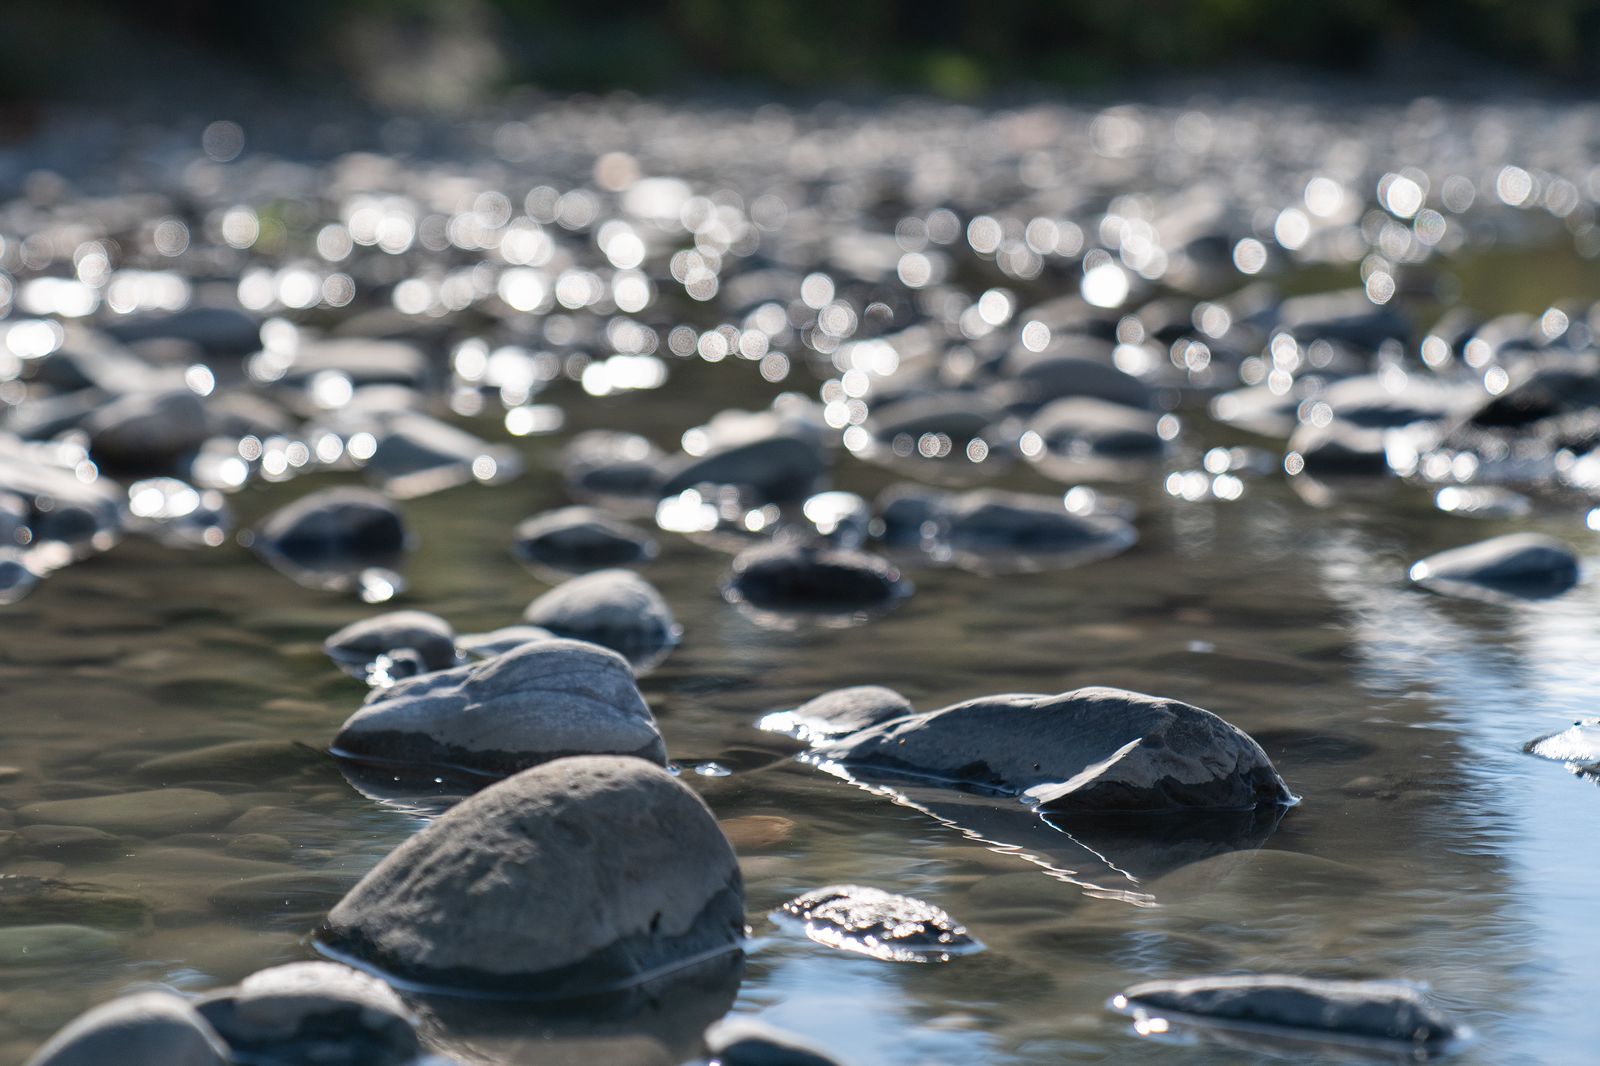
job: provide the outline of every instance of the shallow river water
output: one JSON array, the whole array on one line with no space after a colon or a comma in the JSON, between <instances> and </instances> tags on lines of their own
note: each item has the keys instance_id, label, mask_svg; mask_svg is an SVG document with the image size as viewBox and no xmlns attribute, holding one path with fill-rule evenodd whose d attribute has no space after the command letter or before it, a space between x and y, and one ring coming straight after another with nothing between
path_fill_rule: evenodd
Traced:
<instances>
[{"instance_id":1,"label":"shallow river water","mask_svg":"<svg viewBox=\"0 0 1600 1066\"><path fill-rule=\"evenodd\" d=\"M1185 502L1154 487L1142 497L1141 542L1128 554L1081 569L994 578L932 567L911 570L917 593L900 609L859 628L764 629L718 597L727 555L677 539L647 569L684 624L683 645L641 684L679 762L779 750L751 727L758 716L841 684L883 682L925 707L995 691L1056 691L1096 683L1180 696L1218 711L1259 739L1302 800L1260 847L1181 864L1182 849L1100 842L1100 855L1028 819L934 818L782 758L724 778L685 774L732 829L746 873L754 944L732 1009L760 1014L863 1063L1253 1061L1255 1052L1152 1045L1103 1008L1108 995L1140 978L1238 969L1419 979L1478 1031L1462 1063L1581 1061L1593 1046L1600 888L1593 876L1595 787L1519 750L1524 741L1592 711L1600 631L1592 583L1556 601L1511 607L1456 603L1405 586L1405 569L1417 556L1500 526L1436 512L1424 491L1393 482L1324 511L1307 506L1277 476L1252 480L1240 501ZM320 638L369 609L302 591L236 546L196 560L142 541L130 541L53 579L5 615L6 760L20 771L1 787L4 805L171 785L130 770L151 756L240 739L294 740L321 749L364 691L322 656ZM205 989L274 962L312 956L307 934L338 894L419 824L416 816L375 804L349 787L332 764L310 754L242 766L198 786L227 796L248 825L126 841L110 853L17 861L0 869L92 881L153 902L153 927L121 934L103 959L56 969L13 957L0 979L6 1060L14 1059L75 1013L139 981ZM563 500L549 440L527 448L531 474L504 489L464 487L407 505L420 539L408 601L469 629L508 623L543 586L509 555L506 530L520 517ZM842 881L869 883L938 902L989 947L946 965L892 965L838 954L776 929L766 912L809 886ZM659 395L619 399L591 416L650 431L669 427ZM229 853L240 827L287 838L293 850L268 859ZM683 403L720 407L715 366L683 375ZM262 513L303 485L245 494L239 508ZM839 474L844 486L866 490L886 476L859 463ZM1570 511L1514 523L1573 535Z\"/></svg>"},{"instance_id":2,"label":"shallow river water","mask_svg":"<svg viewBox=\"0 0 1600 1066\"><path fill-rule=\"evenodd\" d=\"M1247 443L1281 456L1282 446L1211 421L1199 399L1180 409L1184 432L1146 476L1108 488L1138 505L1138 543L1126 553L1078 568L987 575L902 557L914 595L861 626L773 625L726 603L718 590L732 555L668 532L643 572L666 596L684 630L681 646L639 681L676 762L723 823L742 861L752 939L742 971L621 1020L597 1022L501 1011L493 1027L464 1006L446 1049L487 1062L676 1063L694 1051L694 1036L724 1011L761 1016L857 1064L1344 1061L1345 1052L1146 1038L1105 1003L1140 979L1251 972L1416 980L1474 1035L1450 1060L1469 1066L1589 1062L1600 1039L1599 795L1593 782L1521 751L1525 742L1595 713L1600 678L1600 544L1575 496L1539 495L1526 517L1480 520L1437 510L1432 488L1390 478L1336 486L1318 506L1278 471L1244 478L1239 498L1189 500L1166 491L1165 473L1198 469L1208 448ZM19 1062L70 1017L125 990L154 983L199 993L279 962L317 957L310 938L323 913L371 867L423 824L424 813L362 795L324 752L366 689L331 666L320 645L329 632L381 609L295 585L234 541L198 554L128 536L111 550L60 571L0 614L0 828L31 802L133 793L101 837L42 844L0 832L0 872L89 883L146 901L147 919L105 915L103 936L66 943L45 959L0 934L0 1062ZM1110 685L1182 699L1215 711L1259 740L1302 803L1227 840L1171 831L1073 836L1026 813L950 794L912 794L900 803L804 764L755 721L832 688L889 684L925 710L984 694ZM567 380L539 395L567 412L561 433L514 440L527 472L500 486L468 485L402 503L417 540L400 605L436 612L465 634L511 624L549 583L512 557L511 528L523 517L569 502L556 461L563 443L583 428L631 429L672 450L684 430L729 407L758 409L784 388L815 392L809 376L771 385L748 360L667 359L671 377L660 390L592 397ZM829 950L773 923L770 911L801 891L854 882L926 899L953 914L987 949L943 964L892 964ZM1433 551L1520 529L1551 533L1580 551L1586 579L1558 599L1501 605L1446 599L1408 585L1409 565ZM1453 263L1459 299L1486 314L1542 311L1559 299L1600 296L1600 269L1564 249L1508 248ZM229 499L243 529L301 494L351 477L323 471L277 485L253 483ZM906 475L840 453L831 484L868 497ZM230 763L143 763L228 741L274 742ZM1310 267L1288 290L1360 284L1354 262ZM1052 495L1064 488L1021 465L985 483ZM7 924L97 921L40 912L10 900ZM196 815L173 787L223 796ZM500 443L498 416L456 421Z\"/></svg>"}]
</instances>

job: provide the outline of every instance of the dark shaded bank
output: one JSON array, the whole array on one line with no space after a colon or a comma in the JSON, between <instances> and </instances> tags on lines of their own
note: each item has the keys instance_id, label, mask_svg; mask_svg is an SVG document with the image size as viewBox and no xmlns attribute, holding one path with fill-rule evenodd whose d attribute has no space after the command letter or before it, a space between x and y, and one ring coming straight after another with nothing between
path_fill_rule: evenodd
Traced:
<instances>
[{"instance_id":1,"label":"dark shaded bank","mask_svg":"<svg viewBox=\"0 0 1600 1066\"><path fill-rule=\"evenodd\" d=\"M941 0L682 0L666 3L626 0L580 5L541 0L247 0L229 4L166 0L131 6L110 0L10 4L0 45L0 102L102 97L126 91L128 71L158 78L162 71L242 68L255 75L324 91L331 86L385 104L457 105L487 90L529 83L552 89L680 91L717 83L807 91L910 89L964 99L1014 86L1079 87L1269 65L1395 78L1442 74L1468 80L1488 68L1593 84L1600 50L1600 10L1581 0L1516 4L1487 0L1334 1L1294 5L1276 0L1169 0L1140 4L994 2L980 5Z\"/></svg>"}]
</instances>

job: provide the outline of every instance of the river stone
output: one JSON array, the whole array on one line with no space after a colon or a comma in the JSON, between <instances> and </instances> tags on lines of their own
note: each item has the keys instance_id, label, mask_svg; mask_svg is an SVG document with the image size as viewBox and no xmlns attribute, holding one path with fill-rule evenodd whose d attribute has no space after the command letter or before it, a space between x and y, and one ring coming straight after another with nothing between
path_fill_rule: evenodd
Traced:
<instances>
[{"instance_id":1,"label":"river stone","mask_svg":"<svg viewBox=\"0 0 1600 1066\"><path fill-rule=\"evenodd\" d=\"M1566 544L1548 536L1532 533L1506 535L1428 556L1411 567L1409 577L1414 583L1440 593L1472 595L1476 589L1518 597L1535 598L1558 595L1574 586L1578 579L1578 560Z\"/></svg>"},{"instance_id":2,"label":"river stone","mask_svg":"<svg viewBox=\"0 0 1600 1066\"><path fill-rule=\"evenodd\" d=\"M455 633L449 622L433 614L418 610L396 610L357 621L340 629L325 640L324 649L337 664L358 676L365 676L373 662L381 655L393 655L396 651L409 650L416 652L425 671L445 669L457 664Z\"/></svg>"},{"instance_id":3,"label":"river stone","mask_svg":"<svg viewBox=\"0 0 1600 1066\"><path fill-rule=\"evenodd\" d=\"M200 446L211 435L206 410L199 396L184 388L170 391L133 393L115 399L89 416L83 424L90 436L90 456L108 471L123 473L144 473L165 470Z\"/></svg>"},{"instance_id":4,"label":"river stone","mask_svg":"<svg viewBox=\"0 0 1600 1066\"><path fill-rule=\"evenodd\" d=\"M817 696L796 708L767 715L760 721L760 728L789 735L806 742L815 742L851 734L889 720L900 718L915 713L911 703L899 693L883 686L865 685L838 689Z\"/></svg>"},{"instance_id":5,"label":"river stone","mask_svg":"<svg viewBox=\"0 0 1600 1066\"><path fill-rule=\"evenodd\" d=\"M1085 814L1139 813L1199 809L1239 810L1296 801L1264 752L1248 735L1210 712L1181 702L1110 688L1094 686L1055 695L1003 695L977 698L940 710L890 721L819 746L815 755L866 776L906 777L1024 796L1044 810Z\"/></svg>"},{"instance_id":6,"label":"river stone","mask_svg":"<svg viewBox=\"0 0 1600 1066\"><path fill-rule=\"evenodd\" d=\"M836 1060L807 1044L793 1034L750 1017L727 1017L707 1029L704 1038L711 1060L722 1066L838 1066Z\"/></svg>"},{"instance_id":7,"label":"river stone","mask_svg":"<svg viewBox=\"0 0 1600 1066\"><path fill-rule=\"evenodd\" d=\"M516 553L524 561L569 571L584 571L600 568L625 566L649 560L658 550L653 539L634 527L593 508L574 506L546 512L526 519L515 529Z\"/></svg>"},{"instance_id":8,"label":"river stone","mask_svg":"<svg viewBox=\"0 0 1600 1066\"><path fill-rule=\"evenodd\" d=\"M38 802L23 806L15 813L22 824L45 824L87 826L109 832L155 837L214 828L231 819L236 812L233 804L224 797L212 792L188 788L169 788L127 793Z\"/></svg>"},{"instance_id":9,"label":"river stone","mask_svg":"<svg viewBox=\"0 0 1600 1066\"><path fill-rule=\"evenodd\" d=\"M211 908L222 915L242 916L271 915L275 917L315 916L338 900L349 885L351 878L310 871L295 871L229 880L212 891L206 900Z\"/></svg>"},{"instance_id":10,"label":"river stone","mask_svg":"<svg viewBox=\"0 0 1600 1066\"><path fill-rule=\"evenodd\" d=\"M503 776L574 753L632 755L665 765L666 748L627 662L615 652L577 640L553 639L524 645L482 662L407 679L369 694L364 706L343 724L332 748L338 756L383 764L428 765L456 768Z\"/></svg>"},{"instance_id":11,"label":"river stone","mask_svg":"<svg viewBox=\"0 0 1600 1066\"><path fill-rule=\"evenodd\" d=\"M837 885L810 891L781 906L782 915L804 922L806 935L819 944L888 961L909 962L943 962L958 954L967 954L982 950L983 946L941 909L920 900L858 885Z\"/></svg>"},{"instance_id":12,"label":"river stone","mask_svg":"<svg viewBox=\"0 0 1600 1066\"><path fill-rule=\"evenodd\" d=\"M608 569L572 578L534 600L524 611L524 621L559 636L594 643L616 650L635 663L649 660L677 642L679 630L669 606L654 586L630 570Z\"/></svg>"},{"instance_id":13,"label":"river stone","mask_svg":"<svg viewBox=\"0 0 1600 1066\"><path fill-rule=\"evenodd\" d=\"M1073 458L1139 458L1159 455L1166 445L1158 430L1159 416L1153 412L1091 397L1071 397L1052 402L1037 412L1030 421L1029 428L1040 436L1049 452Z\"/></svg>"},{"instance_id":14,"label":"river stone","mask_svg":"<svg viewBox=\"0 0 1600 1066\"><path fill-rule=\"evenodd\" d=\"M200 305L173 312L145 312L116 317L103 325L104 332L127 345L155 340L179 340L191 343L210 356L238 356L252 354L261 348L259 325L253 317L237 307Z\"/></svg>"},{"instance_id":15,"label":"river stone","mask_svg":"<svg viewBox=\"0 0 1600 1066\"><path fill-rule=\"evenodd\" d=\"M0 606L7 605L20 601L37 585L39 578L26 564L24 553L17 549L9 547L0 547ZM0 534L5 533L4 522L0 520Z\"/></svg>"},{"instance_id":16,"label":"river stone","mask_svg":"<svg viewBox=\"0 0 1600 1066\"><path fill-rule=\"evenodd\" d=\"M951 494L916 483L901 483L889 487L879 494L874 504L877 515L875 526L878 538L890 546L917 546L938 532L940 521Z\"/></svg>"},{"instance_id":17,"label":"river stone","mask_svg":"<svg viewBox=\"0 0 1600 1066\"><path fill-rule=\"evenodd\" d=\"M1081 555L1084 559L1109 557L1125 550L1137 541L1137 532L1129 522L1110 514L1068 512L1060 498L995 490L976 490L948 497L940 514L939 539L956 551L981 553L998 552Z\"/></svg>"},{"instance_id":18,"label":"river stone","mask_svg":"<svg viewBox=\"0 0 1600 1066\"><path fill-rule=\"evenodd\" d=\"M40 923L82 924L108 928L133 928L146 924L151 910L149 904L139 898L96 884L14 874L0 875L0 925L16 925ZM49 827L66 832L68 827ZM25 837L32 826L23 830Z\"/></svg>"},{"instance_id":19,"label":"river stone","mask_svg":"<svg viewBox=\"0 0 1600 1066\"><path fill-rule=\"evenodd\" d=\"M172 993L150 991L120 998L90 1010L67 1025L29 1059L27 1066L224 1066L230 1061L223 1041L189 1003Z\"/></svg>"},{"instance_id":20,"label":"river stone","mask_svg":"<svg viewBox=\"0 0 1600 1066\"><path fill-rule=\"evenodd\" d=\"M1528 753L1552 760L1583 765L1592 773L1600 768L1600 718L1579 720L1566 730L1545 736L1529 742L1524 749Z\"/></svg>"},{"instance_id":21,"label":"river stone","mask_svg":"<svg viewBox=\"0 0 1600 1066\"><path fill-rule=\"evenodd\" d=\"M480 634L468 634L457 637L457 646L463 654L479 659L489 658L510 651L524 644L555 639L554 633L540 627L524 625L513 625Z\"/></svg>"},{"instance_id":22,"label":"river stone","mask_svg":"<svg viewBox=\"0 0 1600 1066\"><path fill-rule=\"evenodd\" d=\"M739 949L744 935L743 885L735 855L703 800L664 770L634 757L598 756L562 759L522 772L463 801L395 850L354 887L329 915L320 939L331 952L368 963L394 977L437 987L533 997L566 998L623 989L675 968Z\"/></svg>"},{"instance_id":23,"label":"river stone","mask_svg":"<svg viewBox=\"0 0 1600 1066\"><path fill-rule=\"evenodd\" d=\"M492 445L459 428L419 412L399 411L379 420L376 448L363 471L389 495L403 499L416 498L476 480L487 482L508 480L521 472L521 458L510 448Z\"/></svg>"},{"instance_id":24,"label":"river stone","mask_svg":"<svg viewBox=\"0 0 1600 1066\"><path fill-rule=\"evenodd\" d=\"M207 994L194 1006L226 1042L235 1056L261 1066L400 1066L412 1063L422 1052L410 1012L388 986L376 978L331 962L311 961L277 966L255 973L235 987Z\"/></svg>"},{"instance_id":25,"label":"river stone","mask_svg":"<svg viewBox=\"0 0 1600 1066\"><path fill-rule=\"evenodd\" d=\"M25 851L35 855L86 857L91 856L103 856L122 849L124 845L120 838L97 829L86 827L43 825L31 825L19 830ZM3 895L4 882L0 880L0 895Z\"/></svg>"},{"instance_id":26,"label":"river stone","mask_svg":"<svg viewBox=\"0 0 1600 1066\"><path fill-rule=\"evenodd\" d=\"M672 496L704 484L734 485L747 490L760 502L780 503L802 499L811 493L826 470L826 455L815 441L797 433L781 431L772 434L712 448L700 456L681 456L667 464L667 477L658 490L661 497Z\"/></svg>"},{"instance_id":27,"label":"river stone","mask_svg":"<svg viewBox=\"0 0 1600 1066\"><path fill-rule=\"evenodd\" d=\"M664 477L665 455L645 438L636 434L604 430L590 430L576 436L562 452L560 461L567 482L578 493L607 497L640 498L657 496Z\"/></svg>"},{"instance_id":28,"label":"river stone","mask_svg":"<svg viewBox=\"0 0 1600 1066\"><path fill-rule=\"evenodd\" d=\"M1112 999L1114 1009L1150 1015L1169 1011L1216 1021L1278 1027L1304 1032L1424 1045L1442 1044L1460 1034L1456 1026L1409 985L1393 982L1310 979L1290 976L1262 975L1151 981L1131 987Z\"/></svg>"},{"instance_id":29,"label":"river stone","mask_svg":"<svg viewBox=\"0 0 1600 1066\"><path fill-rule=\"evenodd\" d=\"M1286 467L1293 473L1303 473L1313 476L1380 476L1390 473L1383 430L1364 428L1336 420L1323 426L1306 423L1300 424L1289 438L1288 448L1291 455L1298 455L1300 463L1286 460Z\"/></svg>"},{"instance_id":30,"label":"river stone","mask_svg":"<svg viewBox=\"0 0 1600 1066\"><path fill-rule=\"evenodd\" d=\"M262 525L257 542L262 551L309 570L349 568L367 565L393 565L405 552L409 538L399 511L382 496L369 490L343 487L312 492L272 514Z\"/></svg>"},{"instance_id":31,"label":"river stone","mask_svg":"<svg viewBox=\"0 0 1600 1066\"><path fill-rule=\"evenodd\" d=\"M863 552L820 548L808 545L776 544L753 547L737 556L723 586L726 598L762 609L785 610L813 610L847 612L889 605L911 591L896 567L884 558Z\"/></svg>"}]
</instances>

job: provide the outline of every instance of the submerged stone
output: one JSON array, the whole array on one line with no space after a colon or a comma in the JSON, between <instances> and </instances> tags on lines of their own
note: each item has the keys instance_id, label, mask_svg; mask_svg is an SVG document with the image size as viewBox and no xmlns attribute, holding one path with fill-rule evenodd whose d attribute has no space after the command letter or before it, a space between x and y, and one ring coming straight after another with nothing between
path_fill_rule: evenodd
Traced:
<instances>
[{"instance_id":1,"label":"submerged stone","mask_svg":"<svg viewBox=\"0 0 1600 1066\"><path fill-rule=\"evenodd\" d=\"M728 599L761 609L848 612L888 606L911 591L895 566L881 557L862 552L819 548L805 545L781 544L752 548L737 556L723 587Z\"/></svg>"},{"instance_id":2,"label":"submerged stone","mask_svg":"<svg viewBox=\"0 0 1600 1066\"><path fill-rule=\"evenodd\" d=\"M681 457L668 464L669 473L659 490L661 496L671 496L701 485L735 485L747 490L763 502L785 502L803 499L811 493L826 470L826 456L815 441L796 433L780 431L753 439L736 439L722 446L714 446L702 455Z\"/></svg>"},{"instance_id":3,"label":"submerged stone","mask_svg":"<svg viewBox=\"0 0 1600 1066\"><path fill-rule=\"evenodd\" d=\"M167 992L146 992L117 999L90 1010L67 1025L28 1060L28 1066L171 1066L227 1066L230 1060L227 1048L211 1026L183 999Z\"/></svg>"},{"instance_id":4,"label":"submerged stone","mask_svg":"<svg viewBox=\"0 0 1600 1066\"><path fill-rule=\"evenodd\" d=\"M604 430L593 430L578 434L561 453L561 464L568 484L577 492L593 496L625 498L655 498L666 476L664 472L665 455L648 440L636 434Z\"/></svg>"},{"instance_id":5,"label":"submerged stone","mask_svg":"<svg viewBox=\"0 0 1600 1066\"><path fill-rule=\"evenodd\" d=\"M408 650L416 653L425 671L444 669L455 665L458 658L453 627L441 617L418 610L398 610L359 620L337 631L324 641L324 648L335 663L355 676L366 678L374 661L380 656Z\"/></svg>"},{"instance_id":6,"label":"submerged stone","mask_svg":"<svg viewBox=\"0 0 1600 1066\"><path fill-rule=\"evenodd\" d=\"M555 635L548 630L537 626L513 625L479 634L468 634L459 636L456 641L458 649L465 655L478 659L490 658L504 653L525 644L555 639Z\"/></svg>"},{"instance_id":7,"label":"submerged stone","mask_svg":"<svg viewBox=\"0 0 1600 1066\"><path fill-rule=\"evenodd\" d=\"M127 833L153 837L213 828L229 820L237 813L232 802L213 792L189 788L169 788L154 790L30 803L16 810L18 821L24 824L49 824L93 827L112 833Z\"/></svg>"},{"instance_id":8,"label":"submerged stone","mask_svg":"<svg viewBox=\"0 0 1600 1066\"><path fill-rule=\"evenodd\" d=\"M524 620L559 636L599 644L619 652L637 665L650 662L677 642L680 631L669 606L655 587L634 572L610 568L573 578L535 599L524 611Z\"/></svg>"},{"instance_id":9,"label":"submerged stone","mask_svg":"<svg viewBox=\"0 0 1600 1066\"><path fill-rule=\"evenodd\" d=\"M955 955L979 952L984 946L941 909L917 899L857 885L837 885L810 891L782 905L781 914L803 922L807 937L823 945L893 962L945 962Z\"/></svg>"},{"instance_id":10,"label":"submerged stone","mask_svg":"<svg viewBox=\"0 0 1600 1066\"><path fill-rule=\"evenodd\" d=\"M144 925L151 913L151 905L137 897L97 884L15 874L0 875L0 926L42 923L80 924L109 928L132 928ZM24 827L23 840L34 847L47 848L61 843L82 845L84 841L71 838L74 827ZM96 840L93 846L82 850L104 852L104 841ZM56 831L47 833L29 832L36 828Z\"/></svg>"},{"instance_id":11,"label":"submerged stone","mask_svg":"<svg viewBox=\"0 0 1600 1066\"><path fill-rule=\"evenodd\" d=\"M1509 598L1544 598L1561 594L1575 585L1579 577L1577 557L1567 545L1549 536L1531 533L1505 535L1432 555L1414 564L1408 573L1412 582L1439 593L1470 596L1487 594Z\"/></svg>"},{"instance_id":12,"label":"submerged stone","mask_svg":"<svg viewBox=\"0 0 1600 1066\"><path fill-rule=\"evenodd\" d=\"M1244 810L1263 805L1294 803L1294 798L1264 752L1248 735L1210 712L1181 702L1110 688L1084 688L1057 695L1006 695L978 698L940 710L893 720L816 747L815 756L861 776L907 777L1025 797L1042 810L1090 815L1187 810Z\"/></svg>"},{"instance_id":13,"label":"submerged stone","mask_svg":"<svg viewBox=\"0 0 1600 1066\"><path fill-rule=\"evenodd\" d=\"M318 961L277 966L251 975L236 987L209 993L195 1007L227 1043L234 1055L260 1066L298 1066L309 1062L324 1066L406 1066L423 1053L408 1010L386 983L344 966Z\"/></svg>"},{"instance_id":14,"label":"submerged stone","mask_svg":"<svg viewBox=\"0 0 1600 1066\"><path fill-rule=\"evenodd\" d=\"M1112 999L1113 1009L1149 1016L1165 1016L1170 1012L1216 1022L1272 1027L1301 1034L1388 1041L1417 1046L1440 1045L1460 1035L1461 1029L1428 1003L1414 986L1393 982L1310 979L1290 976L1255 975L1147 982L1132 987Z\"/></svg>"},{"instance_id":15,"label":"submerged stone","mask_svg":"<svg viewBox=\"0 0 1600 1066\"><path fill-rule=\"evenodd\" d=\"M319 939L331 951L377 968L393 977L439 988L533 998L568 998L623 990L681 967L739 950L744 934L743 884L734 853L704 802L664 770L636 758L602 756L561 759L521 773L464 800L395 850L352 889L330 914Z\"/></svg>"},{"instance_id":16,"label":"submerged stone","mask_svg":"<svg viewBox=\"0 0 1600 1066\"><path fill-rule=\"evenodd\" d=\"M372 691L363 707L342 725L332 748L337 756L363 761L419 766L435 765L503 776L562 756L582 754L634 755L664 765L665 746L626 661L617 653L581 641L553 639L523 645L483 662L406 679L389 688Z\"/></svg>"}]
</instances>

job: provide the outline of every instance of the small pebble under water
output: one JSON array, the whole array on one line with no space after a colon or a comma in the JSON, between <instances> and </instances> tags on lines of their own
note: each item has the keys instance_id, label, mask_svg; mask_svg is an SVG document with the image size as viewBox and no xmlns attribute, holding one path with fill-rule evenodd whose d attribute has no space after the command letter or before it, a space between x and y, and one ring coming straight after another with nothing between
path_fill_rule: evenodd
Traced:
<instances>
[{"instance_id":1,"label":"small pebble under water","mask_svg":"<svg viewBox=\"0 0 1600 1066\"><path fill-rule=\"evenodd\" d=\"M324 656L322 640L383 604L433 611L465 635L508 627L559 578L518 560L512 531L528 516L571 504L560 450L585 429L625 430L696 457L719 413L762 409L786 390L815 400L838 451L825 486L870 500L902 481L1042 494L1117 531L1115 549L984 552L916 523L892 556L915 589L885 612L777 618L730 603L721 592L734 554L769 535L778 507L689 489L629 514L660 546L639 568L670 604L682 642L636 666L680 780L704 796L740 853L753 940L734 1005L860 1066L936 1063L1253 1063L1264 1051L1145 1040L1105 1002L1141 981L1233 972L1418 980L1475 1035L1451 1060L1465 1064L1585 1062L1600 1036L1600 889L1595 784L1523 746L1595 715L1600 608L1592 485L1572 453L1481 488L1471 448L1396 456L1346 436L1289 451L1289 472L1335 471L1322 485L1284 473L1290 433L1347 416L1303 387L1332 346L1230 348L1260 280L1293 295L1354 288L1418 326L1368 352L1357 325L1331 326L1374 372L1451 377L1488 396L1511 385L1499 358L1521 343L1588 348L1599 289L1600 114L1581 104L1040 106L993 112L931 104L755 111L622 100L569 102L437 129L404 122L327 132L348 154L305 160L292 123L264 122L251 152L206 158L195 131L136 130L106 146L64 127L0 154L0 432L57 416L40 376L82 322L111 328L197 396L278 390L295 428L206 439L179 483L94 468L82 429L47 447L63 475L132 495L123 537L68 538L72 551L0 556L0 1061L19 1061L82 1010L152 981L199 994L276 963L315 958L309 934L346 889L427 821L429 806L369 799L322 754L365 690ZM1201 704L1256 737L1302 803L1227 840L1084 830L962 795L909 788L895 797L818 772L756 723L833 688L889 684L923 711L980 695L1112 685ZM1107 455L977 411L983 431L873 433L875 392L918 352L898 328L926 324L951 378L1049 343L1064 327L1027 312L1078 295L1115 330L1115 365L1156 397L1143 458ZM413 545L405 560L299 585L244 544L275 510L361 473L398 498ZM784 901L827 884L870 885L947 911L985 950L936 965L898 965L825 947L770 921ZM1416 560L1502 533L1553 535L1577 551L1583 580L1557 598L1476 602L1409 586ZM263 349L229 356L137 337L138 318L215 300L258 318ZM363 390L415 388L472 441L418 430L385 457L360 408ZM284 392L316 330L413 339L430 360L316 370ZM1427 328L1452 308L1520 318L1516 344ZM822 536L863 536L854 498L834 497L804 514ZM1168 337L1157 299L1174 293L1184 309ZM1410 478L1342 474L1398 462Z\"/></svg>"}]
</instances>

